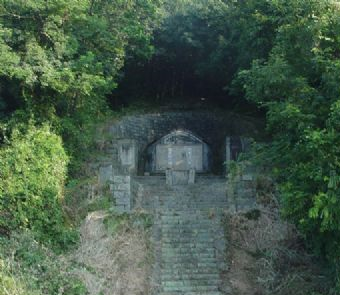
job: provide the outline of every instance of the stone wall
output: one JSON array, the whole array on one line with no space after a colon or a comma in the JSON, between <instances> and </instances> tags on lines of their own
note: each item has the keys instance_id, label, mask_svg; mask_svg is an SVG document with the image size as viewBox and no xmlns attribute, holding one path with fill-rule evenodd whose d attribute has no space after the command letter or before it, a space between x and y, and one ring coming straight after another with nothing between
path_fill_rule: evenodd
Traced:
<instances>
[{"instance_id":1,"label":"stone wall","mask_svg":"<svg viewBox=\"0 0 340 295\"><path fill-rule=\"evenodd\" d=\"M225 113L213 111L174 111L170 112L136 115L123 117L120 121L112 123L108 123L98 129L98 141L106 155L110 157L115 172L121 174L143 174L147 156L147 147L172 131L180 129L189 131L198 136L212 148L212 169L214 173L222 173L225 159L225 140L226 136L243 136L256 137L258 133L254 120L230 113ZM120 139L125 144L126 149L134 149L137 157L131 165L122 165L122 149L119 143ZM131 139L130 143L125 142L126 139Z\"/></svg>"},{"instance_id":2,"label":"stone wall","mask_svg":"<svg viewBox=\"0 0 340 295\"><path fill-rule=\"evenodd\" d=\"M131 191L131 176L114 176L112 185L110 186L110 190L113 194L113 196L115 203L116 210L120 212L130 212L132 208L133 204L133 201Z\"/></svg>"},{"instance_id":3,"label":"stone wall","mask_svg":"<svg viewBox=\"0 0 340 295\"><path fill-rule=\"evenodd\" d=\"M225 113L213 111L173 111L169 112L133 115L124 117L120 120L115 122L109 122L98 127L96 141L100 156L90 165L92 172L98 176L98 181L101 186L110 186L117 209L121 212L129 212L134 205L133 195L138 195L138 190L130 176L143 175L146 163L148 147L155 143L164 136L175 130L187 130L198 136L207 144L211 150L212 172L218 174L222 174L226 171L224 164L233 158L236 154L233 148L237 149L238 141L232 140L239 136L256 137L258 133L254 120L236 115L231 113ZM239 140L242 146L242 141Z\"/></svg>"}]
</instances>

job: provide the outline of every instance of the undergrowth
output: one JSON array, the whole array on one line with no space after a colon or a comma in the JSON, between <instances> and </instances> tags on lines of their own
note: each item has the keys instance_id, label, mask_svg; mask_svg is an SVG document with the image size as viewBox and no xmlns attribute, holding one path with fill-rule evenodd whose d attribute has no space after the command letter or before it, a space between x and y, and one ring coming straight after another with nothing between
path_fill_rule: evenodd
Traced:
<instances>
[{"instance_id":1,"label":"undergrowth","mask_svg":"<svg viewBox=\"0 0 340 295\"><path fill-rule=\"evenodd\" d=\"M83 295L87 294L86 288L81 281L71 274L72 266L63 256L59 256L43 245L34 239L34 235L29 231L18 233L14 233L10 239L0 238L0 295Z\"/></svg>"}]
</instances>

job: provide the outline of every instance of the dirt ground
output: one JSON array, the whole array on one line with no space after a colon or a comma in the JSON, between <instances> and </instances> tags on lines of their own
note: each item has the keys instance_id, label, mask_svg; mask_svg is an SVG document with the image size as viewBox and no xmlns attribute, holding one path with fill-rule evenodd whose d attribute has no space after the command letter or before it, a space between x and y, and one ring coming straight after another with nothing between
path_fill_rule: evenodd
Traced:
<instances>
[{"instance_id":1,"label":"dirt ground","mask_svg":"<svg viewBox=\"0 0 340 295\"><path fill-rule=\"evenodd\" d=\"M224 221L228 244L226 253L229 264L229 270L223 275L225 284L223 292L227 295L320 295L327 294L327 280L319 266L319 262L304 249L302 240L294 227L281 219L277 206L264 206L254 211L233 214L226 212ZM152 263L152 250L150 246L150 232L142 226L136 226L128 220L118 220L106 211L97 211L88 214L81 226L81 242L78 248L69 258L74 266L74 274L83 281L89 291L89 295L152 295L151 285Z\"/></svg>"},{"instance_id":2,"label":"dirt ground","mask_svg":"<svg viewBox=\"0 0 340 295\"><path fill-rule=\"evenodd\" d=\"M151 265L148 233L141 228L132 226L127 222L122 222L116 229L115 233L111 233L105 224L105 219L110 218L109 214L103 211L97 211L89 214L81 226L81 242L79 248L72 254L72 260L76 263L75 274L85 283L90 295L145 295L149 294L149 279L151 272Z\"/></svg>"},{"instance_id":3,"label":"dirt ground","mask_svg":"<svg viewBox=\"0 0 340 295\"><path fill-rule=\"evenodd\" d=\"M280 218L279 211L274 207L260 207L260 209L245 213L230 214L226 213L226 231L229 241L229 247L227 253L230 264L229 270L225 276L225 283L232 287L227 293L231 295L296 295L327 294L327 280L319 266L317 260L306 251L303 246L302 240L294 227Z\"/></svg>"}]
</instances>

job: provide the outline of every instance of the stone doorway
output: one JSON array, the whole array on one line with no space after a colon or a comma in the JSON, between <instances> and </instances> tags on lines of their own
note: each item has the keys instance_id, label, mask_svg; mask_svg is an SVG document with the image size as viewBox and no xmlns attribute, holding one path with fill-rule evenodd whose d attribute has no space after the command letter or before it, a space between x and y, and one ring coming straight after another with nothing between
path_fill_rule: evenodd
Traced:
<instances>
[{"instance_id":1,"label":"stone doorway","mask_svg":"<svg viewBox=\"0 0 340 295\"><path fill-rule=\"evenodd\" d=\"M189 170L193 169L197 171L203 171L203 144L181 145L172 145L160 144L156 146L156 170L163 171L167 169L180 170Z\"/></svg>"},{"instance_id":2,"label":"stone doorway","mask_svg":"<svg viewBox=\"0 0 340 295\"><path fill-rule=\"evenodd\" d=\"M180 171L185 171L194 170L199 173L208 172L210 169L210 147L199 138L189 131L180 130L176 130L165 136L148 147L147 152L147 158L145 168L145 172L156 173L163 173L169 169Z\"/></svg>"}]
</instances>

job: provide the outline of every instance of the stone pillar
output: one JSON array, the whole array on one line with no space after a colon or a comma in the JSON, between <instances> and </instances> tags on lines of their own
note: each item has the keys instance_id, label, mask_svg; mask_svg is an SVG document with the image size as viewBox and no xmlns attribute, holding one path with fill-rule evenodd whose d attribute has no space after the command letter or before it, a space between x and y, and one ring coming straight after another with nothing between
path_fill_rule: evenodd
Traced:
<instances>
[{"instance_id":1,"label":"stone pillar","mask_svg":"<svg viewBox=\"0 0 340 295\"><path fill-rule=\"evenodd\" d=\"M128 213L130 212L132 208L131 191L131 177L129 176L114 176L113 179L113 184L111 188L112 191L113 189L113 195L115 202L115 207L119 214L120 213Z\"/></svg>"},{"instance_id":2,"label":"stone pillar","mask_svg":"<svg viewBox=\"0 0 340 295\"><path fill-rule=\"evenodd\" d=\"M172 184L173 186L173 173L172 169L166 169L165 174L166 172L166 184L171 186Z\"/></svg>"},{"instance_id":3,"label":"stone pillar","mask_svg":"<svg viewBox=\"0 0 340 295\"><path fill-rule=\"evenodd\" d=\"M195 183L196 171L195 169L190 169L189 172L188 180L188 184L193 184Z\"/></svg>"},{"instance_id":4,"label":"stone pillar","mask_svg":"<svg viewBox=\"0 0 340 295\"><path fill-rule=\"evenodd\" d=\"M125 139L123 139L118 141L118 156L121 167L124 174L126 173L132 175L137 173L138 153L137 145L135 140Z\"/></svg>"},{"instance_id":5,"label":"stone pillar","mask_svg":"<svg viewBox=\"0 0 340 295\"><path fill-rule=\"evenodd\" d=\"M113 165L105 165L107 166L103 166L99 167L98 181L100 185L100 186L104 186L110 182L114 181L113 180Z\"/></svg>"}]
</instances>

